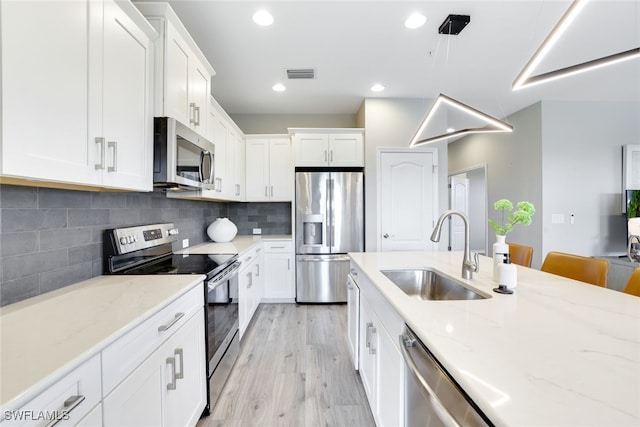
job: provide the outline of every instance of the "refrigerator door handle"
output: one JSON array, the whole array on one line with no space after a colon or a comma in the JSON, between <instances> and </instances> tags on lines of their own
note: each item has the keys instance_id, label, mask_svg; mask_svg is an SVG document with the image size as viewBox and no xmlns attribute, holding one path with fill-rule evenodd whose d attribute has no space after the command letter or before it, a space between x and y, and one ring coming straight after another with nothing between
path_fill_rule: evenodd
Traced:
<instances>
[{"instance_id":1,"label":"refrigerator door handle","mask_svg":"<svg viewBox=\"0 0 640 427\"><path fill-rule=\"evenodd\" d=\"M332 219L333 221L332 212L332 196L333 198L331 184L332 180L327 178L326 183L326 192L327 196L326 211L325 222L326 220L326 239L325 246L330 248L333 246L332 233Z\"/></svg>"}]
</instances>

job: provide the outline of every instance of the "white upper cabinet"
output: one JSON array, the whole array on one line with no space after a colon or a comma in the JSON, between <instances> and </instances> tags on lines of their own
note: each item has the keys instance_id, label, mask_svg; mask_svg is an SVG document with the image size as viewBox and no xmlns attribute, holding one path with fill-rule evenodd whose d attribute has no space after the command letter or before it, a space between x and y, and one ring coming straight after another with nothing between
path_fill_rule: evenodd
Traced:
<instances>
[{"instance_id":1,"label":"white upper cabinet","mask_svg":"<svg viewBox=\"0 0 640 427\"><path fill-rule=\"evenodd\" d=\"M291 161L291 142L287 136L266 135L256 136L246 136L246 201L291 201L294 176Z\"/></svg>"},{"instance_id":2,"label":"white upper cabinet","mask_svg":"<svg viewBox=\"0 0 640 427\"><path fill-rule=\"evenodd\" d=\"M328 167L364 167L364 138L363 129L318 129L292 128L288 130L292 136L295 155L295 166Z\"/></svg>"},{"instance_id":3,"label":"white upper cabinet","mask_svg":"<svg viewBox=\"0 0 640 427\"><path fill-rule=\"evenodd\" d=\"M2 63L2 124L0 173L5 177L49 182L145 191L152 190L152 147L153 139L152 82L153 41L157 35L132 4L124 1L55 1L39 2L36 8L31 2L2 2L0 20ZM43 78L43 64L46 64L46 78Z\"/></svg>"},{"instance_id":4,"label":"white upper cabinet","mask_svg":"<svg viewBox=\"0 0 640 427\"><path fill-rule=\"evenodd\" d=\"M215 72L168 3L154 2L140 2L135 5L144 14L160 35L160 40L156 43L155 58L155 116L172 117L195 130L203 136L207 134L209 126L207 126L211 79Z\"/></svg>"}]
</instances>

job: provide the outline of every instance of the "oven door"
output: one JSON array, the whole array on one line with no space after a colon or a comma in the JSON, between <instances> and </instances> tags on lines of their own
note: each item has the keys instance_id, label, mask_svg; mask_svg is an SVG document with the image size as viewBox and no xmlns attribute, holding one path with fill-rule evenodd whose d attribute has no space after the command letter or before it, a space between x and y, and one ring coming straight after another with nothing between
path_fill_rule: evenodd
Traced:
<instances>
[{"instance_id":1,"label":"oven door","mask_svg":"<svg viewBox=\"0 0 640 427\"><path fill-rule=\"evenodd\" d=\"M237 275L240 263L236 262L207 283L207 331L208 343L207 348L208 371L210 377L218 365L238 328L238 304L237 293L238 279Z\"/></svg>"}]
</instances>

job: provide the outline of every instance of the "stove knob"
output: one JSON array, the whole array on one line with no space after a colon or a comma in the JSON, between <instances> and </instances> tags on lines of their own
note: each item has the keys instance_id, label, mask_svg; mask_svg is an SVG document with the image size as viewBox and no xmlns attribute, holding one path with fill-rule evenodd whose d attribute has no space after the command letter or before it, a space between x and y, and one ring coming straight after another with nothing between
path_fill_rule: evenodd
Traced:
<instances>
[{"instance_id":1,"label":"stove knob","mask_svg":"<svg viewBox=\"0 0 640 427\"><path fill-rule=\"evenodd\" d=\"M128 243L127 240L126 236L121 236L119 240L120 244L123 245L127 244Z\"/></svg>"},{"instance_id":2,"label":"stove knob","mask_svg":"<svg viewBox=\"0 0 640 427\"><path fill-rule=\"evenodd\" d=\"M168 230L168 235L175 235L179 234L179 232L177 228L173 228Z\"/></svg>"},{"instance_id":3,"label":"stove knob","mask_svg":"<svg viewBox=\"0 0 640 427\"><path fill-rule=\"evenodd\" d=\"M133 237L134 236L129 235L128 237L127 235L127 240L129 244L133 243L134 242Z\"/></svg>"}]
</instances>

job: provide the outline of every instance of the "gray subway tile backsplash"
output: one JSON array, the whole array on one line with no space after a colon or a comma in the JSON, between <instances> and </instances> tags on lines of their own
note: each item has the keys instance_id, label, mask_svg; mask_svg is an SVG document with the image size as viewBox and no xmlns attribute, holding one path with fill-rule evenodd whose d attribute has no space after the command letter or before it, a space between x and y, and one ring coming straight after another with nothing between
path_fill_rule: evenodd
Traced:
<instances>
[{"instance_id":1,"label":"gray subway tile backsplash","mask_svg":"<svg viewBox=\"0 0 640 427\"><path fill-rule=\"evenodd\" d=\"M253 228L262 228L262 234L290 234L292 229L291 214L291 203L235 203L194 201L167 198L163 193L99 192L79 191L8 185L1 184L0 192L0 306L12 303L85 280L102 274L102 245L104 230L117 227L162 222L173 222L181 232L176 246L181 247L182 239L188 239L192 246L209 240L206 231L207 226L217 218L227 217L236 224L240 235L252 234Z\"/></svg>"}]
</instances>

